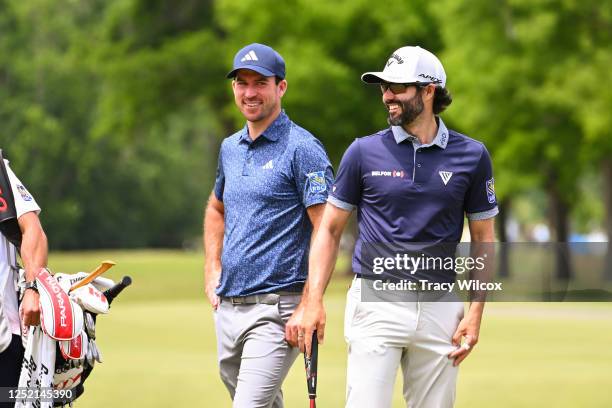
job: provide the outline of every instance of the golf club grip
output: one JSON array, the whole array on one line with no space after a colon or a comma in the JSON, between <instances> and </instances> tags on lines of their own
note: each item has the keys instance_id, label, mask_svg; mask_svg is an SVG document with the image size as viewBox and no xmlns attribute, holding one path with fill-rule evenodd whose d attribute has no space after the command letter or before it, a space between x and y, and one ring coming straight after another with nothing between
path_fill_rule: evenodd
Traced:
<instances>
[{"instance_id":1,"label":"golf club grip","mask_svg":"<svg viewBox=\"0 0 612 408\"><path fill-rule=\"evenodd\" d=\"M316 396L317 380L318 353L318 340L317 333L316 329L313 333L311 347L311 357L310 355L311 363L311 371L313 379L311 382L312 388L312 394Z\"/></svg>"},{"instance_id":2,"label":"golf club grip","mask_svg":"<svg viewBox=\"0 0 612 408\"><path fill-rule=\"evenodd\" d=\"M313 405L315 397L316 399L317 381L318 350L318 339L316 329L312 336L311 350L310 357L306 357L306 354L304 355L306 371L307 381L307 385L309 397L311 401L311 408Z\"/></svg>"},{"instance_id":3,"label":"golf club grip","mask_svg":"<svg viewBox=\"0 0 612 408\"><path fill-rule=\"evenodd\" d=\"M104 292L105 298L106 296L109 306L115 298L117 296L127 287L132 284L132 279L128 276L124 276L121 281L116 284L112 287L108 289Z\"/></svg>"}]
</instances>

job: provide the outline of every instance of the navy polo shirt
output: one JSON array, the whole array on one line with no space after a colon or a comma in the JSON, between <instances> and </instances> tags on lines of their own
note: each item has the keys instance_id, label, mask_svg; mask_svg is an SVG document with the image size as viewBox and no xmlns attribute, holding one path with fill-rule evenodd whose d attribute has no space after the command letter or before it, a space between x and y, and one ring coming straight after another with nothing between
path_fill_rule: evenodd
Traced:
<instances>
[{"instance_id":1,"label":"navy polo shirt","mask_svg":"<svg viewBox=\"0 0 612 408\"><path fill-rule=\"evenodd\" d=\"M321 143L311 134L291 121L283 111L271 125L254 142L249 136L247 127L224 140L221 146L214 192L217 198L223 202L225 227L222 254L222 273L217 294L224 296L241 296L282 291L300 292L307 277L307 262L312 226L305 208L326 202L329 189L333 181L333 172L327 155Z\"/></svg>"},{"instance_id":2,"label":"navy polo shirt","mask_svg":"<svg viewBox=\"0 0 612 408\"><path fill-rule=\"evenodd\" d=\"M361 250L364 245L418 243L438 244L443 243L459 243L462 234L465 213L470 220L488 219L498 214L491 160L484 144L447 128L438 116L438 131L432 143L427 145L420 144L417 138L406 133L402 127L394 126L369 136L356 139L349 147L343 157L328 201L335 206L350 211L357 208L359 234L352 262L354 273L361 274L362 270ZM451 272L444 280L455 280Z\"/></svg>"}]
</instances>

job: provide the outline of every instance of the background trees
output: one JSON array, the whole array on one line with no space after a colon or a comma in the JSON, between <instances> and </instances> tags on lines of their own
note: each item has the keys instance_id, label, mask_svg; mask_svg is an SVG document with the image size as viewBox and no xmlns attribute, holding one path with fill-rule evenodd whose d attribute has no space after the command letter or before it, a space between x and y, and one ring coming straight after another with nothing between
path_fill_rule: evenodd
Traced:
<instances>
[{"instance_id":1,"label":"background trees","mask_svg":"<svg viewBox=\"0 0 612 408\"><path fill-rule=\"evenodd\" d=\"M611 96L610 8L603 2L486 0L435 3L420 1L394 3L392 7L375 7L363 0L333 2L293 0L280 3L267 0L249 2L211 1L127 0L75 2L70 0L1 0L0 9L0 147L44 207L43 220L54 248L185 246L200 233L203 206L212 186L219 142L244 124L234 108L228 81L224 79L236 50L250 42L264 42L278 49L287 61L289 89L283 103L290 116L322 140L335 164L351 140L385 126L385 115L377 88L363 85L358 78L362 72L381 68L390 51L407 44L419 44L441 56L447 70L448 86L456 99L444 117L451 126L486 143L495 161L497 190L505 213L527 222L533 218L548 219L556 240L567 241L570 232L603 228L612 235L611 207L612 141L609 136Z\"/></svg>"}]
</instances>

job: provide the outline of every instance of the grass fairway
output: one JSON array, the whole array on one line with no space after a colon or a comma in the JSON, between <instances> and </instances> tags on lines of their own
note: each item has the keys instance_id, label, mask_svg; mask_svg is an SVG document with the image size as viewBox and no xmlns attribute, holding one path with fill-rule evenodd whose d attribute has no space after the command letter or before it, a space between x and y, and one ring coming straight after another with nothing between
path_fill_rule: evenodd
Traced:
<instances>
[{"instance_id":1,"label":"grass fairway","mask_svg":"<svg viewBox=\"0 0 612 408\"><path fill-rule=\"evenodd\" d=\"M71 273L94 268L102 259L116 260L118 265L104 275L116 279L129 273L135 282L113 305L110 315L100 317L97 328L98 344L105 362L98 365L86 383L86 392L75 405L85 407L231 407L229 397L218 376L215 339L212 314L201 289L203 259L201 254L165 251L52 253L49 264L54 271ZM463 363L458 386L457 407L612 407L612 305L608 303L492 303L487 306L480 342L474 353ZM347 278L334 278L326 299L328 320L325 345L320 348L318 402L319 407L342 407L344 403L346 349L342 334L342 321L344 310L344 293L349 283ZM287 408L307 406L306 388L302 361L299 357L283 387ZM394 407L403 407L399 374L395 392Z\"/></svg>"}]
</instances>

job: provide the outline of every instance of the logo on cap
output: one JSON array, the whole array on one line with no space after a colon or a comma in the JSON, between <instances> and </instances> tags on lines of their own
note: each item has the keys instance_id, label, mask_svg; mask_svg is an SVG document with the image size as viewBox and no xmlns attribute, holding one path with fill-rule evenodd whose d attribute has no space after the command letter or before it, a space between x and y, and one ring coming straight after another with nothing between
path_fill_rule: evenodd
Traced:
<instances>
[{"instance_id":1,"label":"logo on cap","mask_svg":"<svg viewBox=\"0 0 612 408\"><path fill-rule=\"evenodd\" d=\"M431 75L427 74L422 74L422 73L417 76L423 78L428 79L435 83L439 83L443 82L439 79Z\"/></svg>"},{"instance_id":2,"label":"logo on cap","mask_svg":"<svg viewBox=\"0 0 612 408\"><path fill-rule=\"evenodd\" d=\"M257 56L253 50L251 50L239 61L243 62L248 61L258 61L258 57Z\"/></svg>"},{"instance_id":3,"label":"logo on cap","mask_svg":"<svg viewBox=\"0 0 612 408\"><path fill-rule=\"evenodd\" d=\"M393 53L389 59L386 65L388 68L393 62L397 62L399 64L403 64L404 62L404 61L398 54L394 53Z\"/></svg>"}]
</instances>

